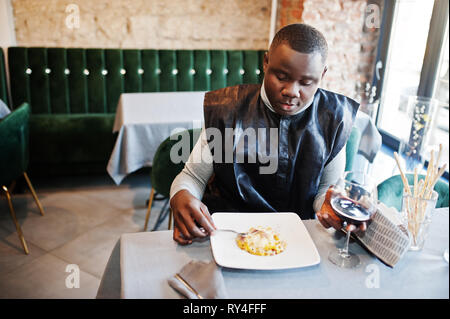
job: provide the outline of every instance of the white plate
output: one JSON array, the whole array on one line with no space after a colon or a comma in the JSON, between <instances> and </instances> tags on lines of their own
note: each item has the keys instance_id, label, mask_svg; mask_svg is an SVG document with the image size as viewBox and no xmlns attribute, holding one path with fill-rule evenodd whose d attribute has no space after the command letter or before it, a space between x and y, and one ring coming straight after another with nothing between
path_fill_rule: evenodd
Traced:
<instances>
[{"instance_id":1,"label":"white plate","mask_svg":"<svg viewBox=\"0 0 450 319\"><path fill-rule=\"evenodd\" d=\"M214 258L217 264L223 267L245 269L268 270L296 268L311 266L320 263L320 257L316 247L303 223L297 214L293 213L213 213L212 218L216 227L224 229L232 229L240 232L244 232L248 231L250 227L255 227L259 226L270 227L280 235L280 239L286 241L287 245L283 252L273 256L261 256L253 255L239 248L235 242L236 234L229 232L218 232L211 236L211 245Z\"/></svg>"}]
</instances>

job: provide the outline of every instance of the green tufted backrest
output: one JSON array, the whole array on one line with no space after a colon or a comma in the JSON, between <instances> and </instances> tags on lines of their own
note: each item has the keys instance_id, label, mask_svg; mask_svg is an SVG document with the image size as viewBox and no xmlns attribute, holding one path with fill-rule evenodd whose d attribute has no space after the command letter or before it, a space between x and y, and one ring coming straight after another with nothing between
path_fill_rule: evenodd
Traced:
<instances>
[{"instance_id":1,"label":"green tufted backrest","mask_svg":"<svg viewBox=\"0 0 450 319\"><path fill-rule=\"evenodd\" d=\"M5 65L5 60L4 53L2 48L0 48L0 98L5 104L9 105L8 101L7 92L6 72Z\"/></svg>"},{"instance_id":2,"label":"green tufted backrest","mask_svg":"<svg viewBox=\"0 0 450 319\"><path fill-rule=\"evenodd\" d=\"M400 211L401 211L403 190L404 186L400 175L396 175L387 179L381 183L377 186L378 192L378 199L389 207L393 207ZM439 180L435 185L434 189L439 195L436 205L437 208L445 207L449 207L449 185L441 180ZM408 184L412 186L414 182L414 174L406 174L406 178L408 179ZM419 175L418 180L425 179L425 175Z\"/></svg>"},{"instance_id":3,"label":"green tufted backrest","mask_svg":"<svg viewBox=\"0 0 450 319\"><path fill-rule=\"evenodd\" d=\"M157 192L165 197L169 197L170 189L172 183L176 176L184 169L185 162L189 159L185 156L189 156L201 133L201 129L191 129L179 133L169 137L160 144L154 156L151 174L151 182L152 186ZM178 154L179 156L183 155L187 158L182 158L180 162L174 163L171 158L171 153L172 147L181 142L189 142L189 152L182 154ZM176 147L176 150L181 151L183 150L180 148Z\"/></svg>"},{"instance_id":4,"label":"green tufted backrest","mask_svg":"<svg viewBox=\"0 0 450 319\"><path fill-rule=\"evenodd\" d=\"M13 108L24 102L30 103L33 114L114 113L121 93L138 92L207 91L244 83L261 83L263 78L262 60L265 51L249 50L168 50L136 49L104 49L12 47L8 48L12 101Z\"/></svg>"},{"instance_id":5,"label":"green tufted backrest","mask_svg":"<svg viewBox=\"0 0 450 319\"><path fill-rule=\"evenodd\" d=\"M23 174L27 169L29 158L29 119L30 109L28 104L24 104L10 113L0 121L0 186L5 185Z\"/></svg>"}]
</instances>

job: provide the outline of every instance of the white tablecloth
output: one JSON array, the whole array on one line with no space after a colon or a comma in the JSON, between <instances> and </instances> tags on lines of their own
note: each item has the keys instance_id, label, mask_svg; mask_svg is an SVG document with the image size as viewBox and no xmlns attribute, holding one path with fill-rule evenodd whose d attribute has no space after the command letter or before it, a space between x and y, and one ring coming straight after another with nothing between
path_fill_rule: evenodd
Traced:
<instances>
[{"instance_id":1,"label":"white tablecloth","mask_svg":"<svg viewBox=\"0 0 450 319\"><path fill-rule=\"evenodd\" d=\"M194 128L201 128L203 117L203 101L205 92L169 92L167 93L127 93L121 95L117 108L113 132L119 132L116 142L107 167L107 171L116 184L120 184L125 176L143 167L151 166L154 156L159 145L174 132Z\"/></svg>"},{"instance_id":2,"label":"white tablecloth","mask_svg":"<svg viewBox=\"0 0 450 319\"><path fill-rule=\"evenodd\" d=\"M1 100L0 101L0 119L4 117L10 113L10 111L6 104Z\"/></svg>"},{"instance_id":3,"label":"white tablecloth","mask_svg":"<svg viewBox=\"0 0 450 319\"><path fill-rule=\"evenodd\" d=\"M316 219L303 221L320 254L321 262L315 266L288 270L258 271L221 268L229 298L269 299L274 298L286 299L291 298L302 299L331 298L449 298L449 265L443 258L444 250L449 246L449 208L442 208L435 211L430 229L430 233L423 250L419 252L407 252L394 268L390 268L371 255L355 242L350 244L350 250L358 254L364 265L355 269L343 269L336 266L328 260L329 252L344 245L344 237L334 235L334 230L325 230ZM123 235L124 240L122 244L126 245L128 260L121 262L121 243L117 243L105 270L97 296L101 298L181 298L167 283L167 279L177 272L190 260L198 260L209 261L213 259L209 240L187 246L179 246L172 240L172 231L158 231ZM125 264L127 268L121 268L121 264Z\"/></svg>"}]
</instances>

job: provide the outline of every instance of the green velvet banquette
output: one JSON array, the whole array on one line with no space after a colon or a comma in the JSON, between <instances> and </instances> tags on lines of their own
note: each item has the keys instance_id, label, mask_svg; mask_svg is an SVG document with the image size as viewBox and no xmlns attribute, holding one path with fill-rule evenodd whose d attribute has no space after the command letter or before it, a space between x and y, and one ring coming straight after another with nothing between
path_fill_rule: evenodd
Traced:
<instances>
[{"instance_id":1,"label":"green velvet banquette","mask_svg":"<svg viewBox=\"0 0 450 319\"><path fill-rule=\"evenodd\" d=\"M30 130L30 172L36 174L70 174L104 172L116 138L112 131L116 107L121 93L136 92L205 91L243 83L261 83L263 78L262 64L264 51L250 50L162 50L140 49L105 49L10 47L8 51L8 60L12 101L11 105L13 109L19 107L24 101L31 105ZM0 82L0 94L6 94L2 89L2 82Z\"/></svg>"}]
</instances>

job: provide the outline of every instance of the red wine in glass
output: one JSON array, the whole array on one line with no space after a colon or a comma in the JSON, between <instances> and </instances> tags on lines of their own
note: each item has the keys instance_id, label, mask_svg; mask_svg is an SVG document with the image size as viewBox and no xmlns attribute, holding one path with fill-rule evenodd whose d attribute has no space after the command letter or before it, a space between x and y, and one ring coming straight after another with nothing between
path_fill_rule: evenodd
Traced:
<instances>
[{"instance_id":1,"label":"red wine in glass","mask_svg":"<svg viewBox=\"0 0 450 319\"><path fill-rule=\"evenodd\" d=\"M362 223L370 220L371 212L368 208L357 202L344 196L338 196L333 198L330 202L332 207L337 215L343 220L348 223L353 225L358 226Z\"/></svg>"},{"instance_id":2,"label":"red wine in glass","mask_svg":"<svg viewBox=\"0 0 450 319\"><path fill-rule=\"evenodd\" d=\"M371 178L364 173L358 172L345 172L343 177L338 180L336 184L329 189L329 205L337 217L342 220L342 224L346 231L346 240L344 248L333 251L329 254L329 259L335 264L341 267L348 268L356 267L361 264L358 256L349 252L349 243L351 231L347 226L351 224L357 227L363 223L369 221L376 210L376 192Z\"/></svg>"}]
</instances>

